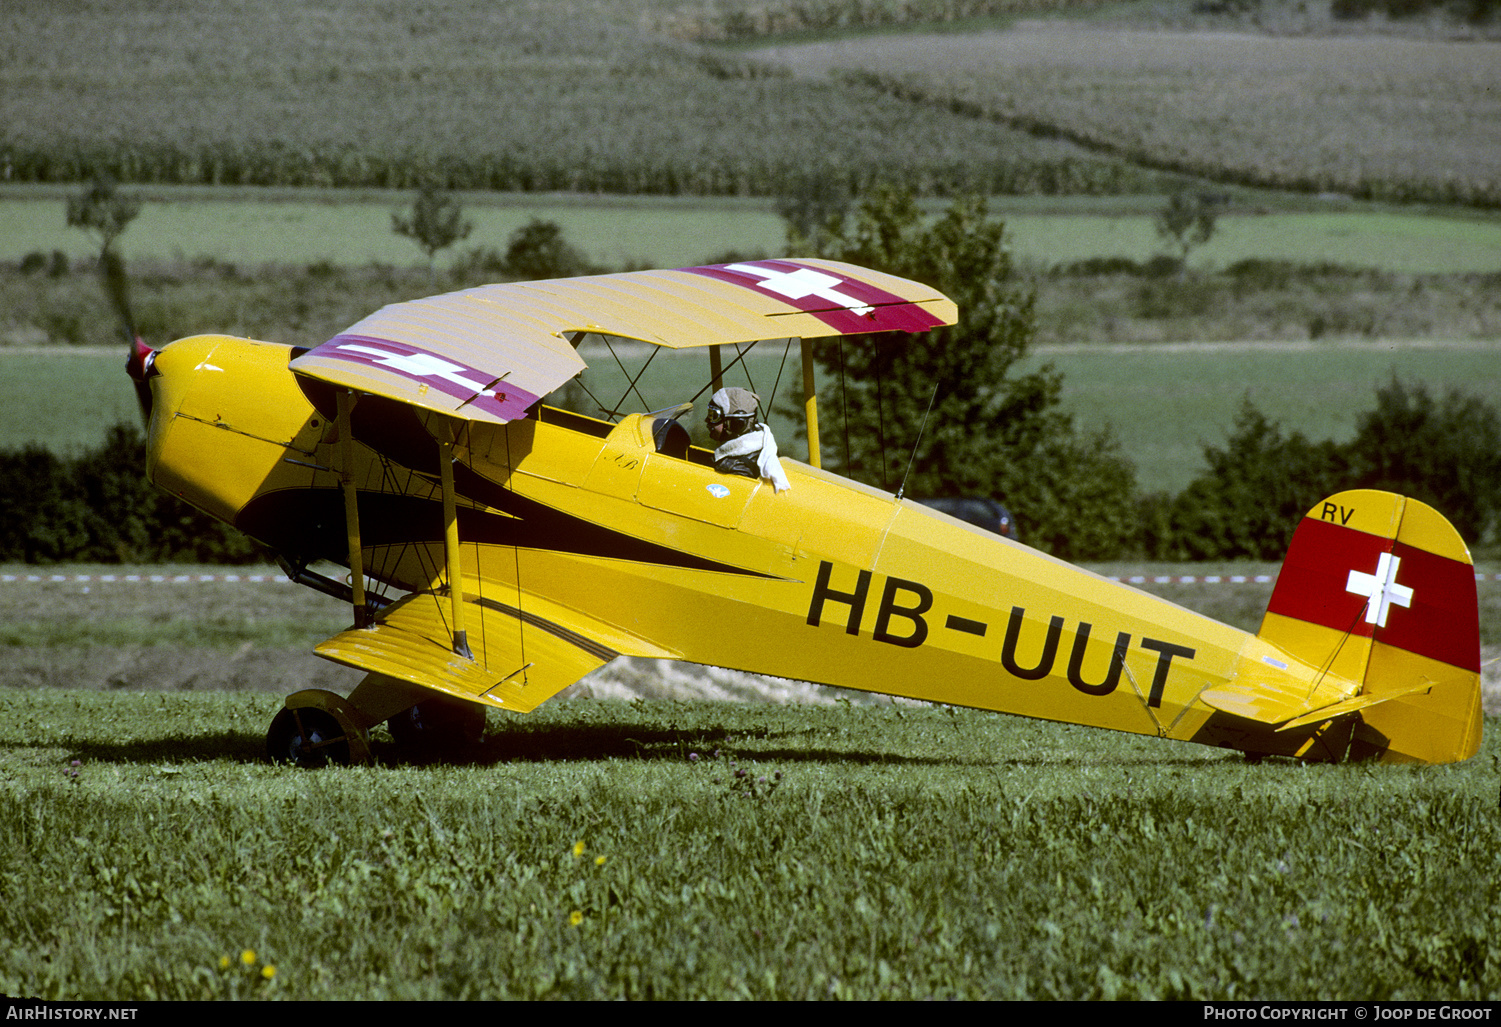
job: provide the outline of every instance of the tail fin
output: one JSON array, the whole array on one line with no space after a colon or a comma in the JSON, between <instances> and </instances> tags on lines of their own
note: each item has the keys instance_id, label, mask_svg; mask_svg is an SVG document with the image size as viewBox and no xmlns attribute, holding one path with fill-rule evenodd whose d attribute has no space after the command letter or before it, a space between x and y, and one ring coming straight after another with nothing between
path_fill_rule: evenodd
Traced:
<instances>
[{"instance_id":1,"label":"tail fin","mask_svg":"<svg viewBox=\"0 0 1501 1027\"><path fill-rule=\"evenodd\" d=\"M1443 516L1419 501L1385 492L1353 491L1333 495L1309 511L1296 530L1258 636L1328 672L1363 684L1358 700L1340 704L1358 712L1349 758L1399 762L1445 763L1466 760L1478 750L1481 734L1478 610L1473 562L1461 538Z\"/></svg>"}]
</instances>

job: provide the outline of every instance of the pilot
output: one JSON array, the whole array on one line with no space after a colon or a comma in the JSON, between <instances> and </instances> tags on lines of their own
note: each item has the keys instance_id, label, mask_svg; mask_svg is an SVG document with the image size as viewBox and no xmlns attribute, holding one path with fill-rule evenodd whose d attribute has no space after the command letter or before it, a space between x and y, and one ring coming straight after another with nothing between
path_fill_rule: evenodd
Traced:
<instances>
[{"instance_id":1,"label":"pilot","mask_svg":"<svg viewBox=\"0 0 1501 1027\"><path fill-rule=\"evenodd\" d=\"M714 469L723 473L770 479L777 493L791 488L778 458L776 443L769 428L756 420L759 397L748 390L740 388L725 388L716 392L710 400L706 417L709 435L717 447L714 454Z\"/></svg>"}]
</instances>

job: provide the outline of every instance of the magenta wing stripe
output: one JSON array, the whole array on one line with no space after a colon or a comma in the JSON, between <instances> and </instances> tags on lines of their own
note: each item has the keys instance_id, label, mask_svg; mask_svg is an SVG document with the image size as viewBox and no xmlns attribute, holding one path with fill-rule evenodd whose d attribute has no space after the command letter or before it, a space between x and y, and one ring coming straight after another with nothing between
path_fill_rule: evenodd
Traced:
<instances>
[{"instance_id":1,"label":"magenta wing stripe","mask_svg":"<svg viewBox=\"0 0 1501 1027\"><path fill-rule=\"evenodd\" d=\"M795 309L815 316L843 335L890 331L921 332L943 326L944 322L919 304L865 282L840 276L824 269L779 258L679 269L750 289L784 302Z\"/></svg>"},{"instance_id":2,"label":"magenta wing stripe","mask_svg":"<svg viewBox=\"0 0 1501 1027\"><path fill-rule=\"evenodd\" d=\"M343 334L330 339L305 355L346 361L390 372L459 400L465 408L472 407L506 421L523 418L526 412L541 397L502 381L490 387L495 375L447 357L437 355L407 343L361 335Z\"/></svg>"}]
</instances>

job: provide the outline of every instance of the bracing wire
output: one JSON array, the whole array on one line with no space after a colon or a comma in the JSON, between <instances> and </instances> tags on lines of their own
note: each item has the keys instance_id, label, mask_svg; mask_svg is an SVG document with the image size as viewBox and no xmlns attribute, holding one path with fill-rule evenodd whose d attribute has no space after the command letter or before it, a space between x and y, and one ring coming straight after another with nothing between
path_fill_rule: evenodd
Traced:
<instances>
[{"instance_id":1,"label":"bracing wire","mask_svg":"<svg viewBox=\"0 0 1501 1027\"><path fill-rule=\"evenodd\" d=\"M921 439L936 396L939 383L935 382L927 409L922 420L901 484L896 494L898 501L902 498L908 478L917 452L920 446Z\"/></svg>"},{"instance_id":2,"label":"bracing wire","mask_svg":"<svg viewBox=\"0 0 1501 1027\"><path fill-rule=\"evenodd\" d=\"M784 352L773 387L771 394L771 398L767 401L766 408L768 412L773 408L775 397L779 389L780 379L784 370L787 357L790 353L790 348L792 339L788 338Z\"/></svg>"},{"instance_id":3,"label":"bracing wire","mask_svg":"<svg viewBox=\"0 0 1501 1027\"><path fill-rule=\"evenodd\" d=\"M637 387L637 382L646 372L661 349L654 347L640 371L633 377L627 369L615 351L607 336L601 336L620 370L627 380L627 386L615 410L608 411L613 415L618 415L619 407L623 406L633 391L646 409L650 409L651 405Z\"/></svg>"}]
</instances>

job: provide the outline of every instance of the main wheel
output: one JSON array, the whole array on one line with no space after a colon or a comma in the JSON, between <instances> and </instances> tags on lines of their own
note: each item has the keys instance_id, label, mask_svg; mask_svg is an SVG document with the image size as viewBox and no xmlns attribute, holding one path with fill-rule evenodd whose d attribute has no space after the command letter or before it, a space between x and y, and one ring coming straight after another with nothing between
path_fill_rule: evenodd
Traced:
<instances>
[{"instance_id":1,"label":"main wheel","mask_svg":"<svg viewBox=\"0 0 1501 1027\"><path fill-rule=\"evenodd\" d=\"M315 707L283 708L273 719L267 734L267 754L273 762L290 762L300 767L311 768L323 767L330 763L347 764L352 760L349 734L332 713Z\"/></svg>"},{"instance_id":2,"label":"main wheel","mask_svg":"<svg viewBox=\"0 0 1501 1027\"><path fill-rule=\"evenodd\" d=\"M386 721L394 740L403 748L418 752L428 753L477 744L482 737L486 722L486 710L483 705L434 694Z\"/></svg>"}]
</instances>

